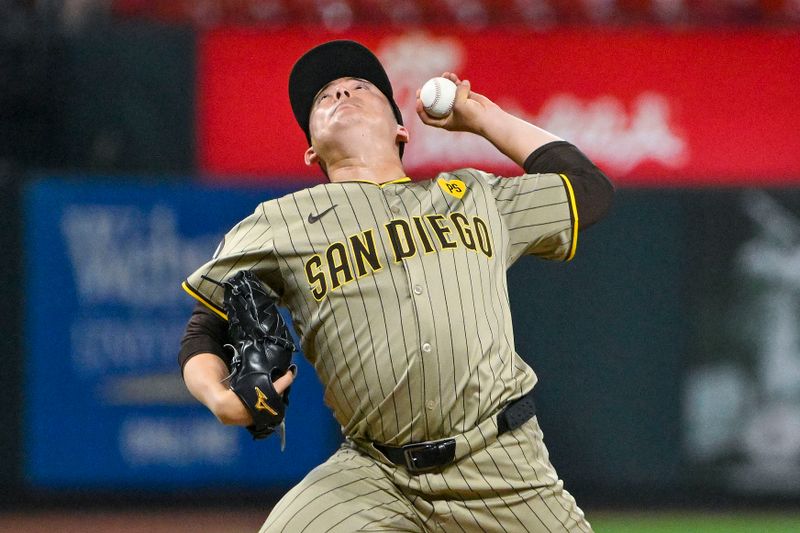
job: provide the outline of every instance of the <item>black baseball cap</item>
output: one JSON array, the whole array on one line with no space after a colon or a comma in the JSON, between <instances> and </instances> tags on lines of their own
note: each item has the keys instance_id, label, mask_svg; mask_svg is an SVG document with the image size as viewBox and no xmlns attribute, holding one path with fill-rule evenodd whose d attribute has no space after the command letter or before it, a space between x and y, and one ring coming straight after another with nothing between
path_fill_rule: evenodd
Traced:
<instances>
[{"instance_id":1,"label":"black baseball cap","mask_svg":"<svg viewBox=\"0 0 800 533\"><path fill-rule=\"evenodd\" d=\"M289 97L294 115L310 144L309 118L314 99L318 92L330 82L343 77L355 77L369 81L379 89L388 99L398 124L403 125L403 120L399 108L394 100L392 86L384 69L377 57L367 48L360 43L350 40L334 40L315 47L304 54L293 66L289 79ZM400 157L403 155L404 143L400 143Z\"/></svg>"}]
</instances>

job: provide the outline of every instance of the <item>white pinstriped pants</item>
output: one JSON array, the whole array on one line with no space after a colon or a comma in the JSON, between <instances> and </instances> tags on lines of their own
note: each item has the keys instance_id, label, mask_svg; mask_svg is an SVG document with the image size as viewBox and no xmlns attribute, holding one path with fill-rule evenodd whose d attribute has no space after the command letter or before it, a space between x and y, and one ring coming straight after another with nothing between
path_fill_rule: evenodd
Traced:
<instances>
[{"instance_id":1,"label":"white pinstriped pants","mask_svg":"<svg viewBox=\"0 0 800 533\"><path fill-rule=\"evenodd\" d=\"M313 470L275 506L262 528L261 532L310 533L398 532L511 532L593 532L571 494L565 490L550 461L536 417L522 426L503 435L440 472L413 476L401 468L374 459L347 441L328 461Z\"/></svg>"}]
</instances>

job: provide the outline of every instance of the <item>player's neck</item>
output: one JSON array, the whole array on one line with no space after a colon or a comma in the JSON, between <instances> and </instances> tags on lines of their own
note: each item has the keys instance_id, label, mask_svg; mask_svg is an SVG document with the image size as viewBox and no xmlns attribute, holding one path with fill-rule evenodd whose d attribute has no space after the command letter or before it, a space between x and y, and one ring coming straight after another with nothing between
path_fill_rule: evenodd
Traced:
<instances>
[{"instance_id":1,"label":"player's neck","mask_svg":"<svg viewBox=\"0 0 800 533\"><path fill-rule=\"evenodd\" d=\"M359 157L352 157L340 160L328 166L327 171L330 182L367 181L379 184L403 178L406 174L398 157L391 157L384 159L365 160Z\"/></svg>"}]
</instances>

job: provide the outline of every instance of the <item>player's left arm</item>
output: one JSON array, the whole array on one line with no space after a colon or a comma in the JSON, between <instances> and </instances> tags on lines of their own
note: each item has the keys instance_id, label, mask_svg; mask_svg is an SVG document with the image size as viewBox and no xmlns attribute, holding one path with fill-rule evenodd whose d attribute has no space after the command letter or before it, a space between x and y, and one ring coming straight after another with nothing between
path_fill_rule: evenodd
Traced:
<instances>
[{"instance_id":1,"label":"player's left arm","mask_svg":"<svg viewBox=\"0 0 800 533\"><path fill-rule=\"evenodd\" d=\"M457 84L456 99L451 113L443 118L433 118L426 114L417 93L417 112L421 120L426 124L452 131L464 131L479 135L487 139L502 153L508 157L530 174L541 174L552 173L566 176L577 208L578 229L583 229L600 220L609 210L615 190L607 176L575 146L555 135L507 112L486 97L473 91L468 80L460 80L453 72L442 75Z\"/></svg>"},{"instance_id":2,"label":"player's left arm","mask_svg":"<svg viewBox=\"0 0 800 533\"><path fill-rule=\"evenodd\" d=\"M248 426L254 423L250 413L233 390L227 386L226 379L230 373L231 356L222 346L232 342L228 332L228 323L201 303L197 303L182 338L179 359L185 384L190 393L213 413L221 423L228 425ZM293 372L288 372L272 384L280 395L290 386L294 378Z\"/></svg>"}]
</instances>

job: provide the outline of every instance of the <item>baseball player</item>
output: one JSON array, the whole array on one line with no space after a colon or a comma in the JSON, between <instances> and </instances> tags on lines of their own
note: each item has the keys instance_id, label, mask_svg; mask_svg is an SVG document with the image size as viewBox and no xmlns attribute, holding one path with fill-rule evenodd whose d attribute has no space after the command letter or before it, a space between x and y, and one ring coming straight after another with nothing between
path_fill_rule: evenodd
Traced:
<instances>
[{"instance_id":1,"label":"baseball player","mask_svg":"<svg viewBox=\"0 0 800 533\"><path fill-rule=\"evenodd\" d=\"M200 301L187 326L180 355L186 386L225 424L249 425L252 419L236 396L222 384L230 364L221 346L227 341L220 282L242 270L251 270L290 312L304 351L324 386L324 399L343 429L344 442L328 461L311 471L270 513L261 531L311 532L400 531L520 532L591 531L591 527L550 464L531 398L537 375L515 351L505 271L524 253L567 262L575 253L579 232L602 217L610 206L613 188L606 177L573 145L502 110L452 73L443 74L459 86L452 113L443 118L429 117L417 99L417 115L428 126L480 134L525 170L521 177L503 178L469 168L442 173L432 180L411 181L402 166L403 145L411 141L382 65L368 49L353 41L332 41L309 50L294 66L289 79L289 95L294 114L310 145L303 156L308 165L319 165L329 182L265 202L227 233L214 256L185 280L184 289ZM290 385L294 376L290 371L274 383L278 393Z\"/></svg>"}]
</instances>

